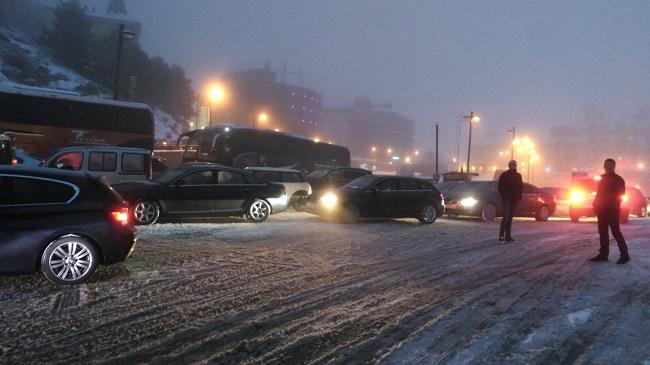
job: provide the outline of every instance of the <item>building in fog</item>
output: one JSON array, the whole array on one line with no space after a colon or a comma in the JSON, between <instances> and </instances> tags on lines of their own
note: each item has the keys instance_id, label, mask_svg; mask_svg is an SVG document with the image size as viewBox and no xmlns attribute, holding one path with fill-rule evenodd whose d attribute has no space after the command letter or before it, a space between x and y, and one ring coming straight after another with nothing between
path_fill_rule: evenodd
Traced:
<instances>
[{"instance_id":1,"label":"building in fog","mask_svg":"<svg viewBox=\"0 0 650 365\"><path fill-rule=\"evenodd\" d=\"M353 158L377 162L386 161L404 161L407 157L414 158L415 151L414 142L414 121L391 109L388 103L376 104L367 99L357 99L350 106L327 108L323 110L323 128L325 137L333 140L338 144L347 146L350 150Z\"/></svg>"},{"instance_id":2,"label":"building in fog","mask_svg":"<svg viewBox=\"0 0 650 365\"><path fill-rule=\"evenodd\" d=\"M248 124L264 128L281 130L305 136L313 139L322 137L321 114L322 95L316 91L287 82L284 77L285 73L279 74L268 67L262 69L255 69L225 74L220 80L225 91L225 101L219 105L212 105L212 124ZM262 114L266 114L265 121L258 117Z\"/></svg>"}]
</instances>

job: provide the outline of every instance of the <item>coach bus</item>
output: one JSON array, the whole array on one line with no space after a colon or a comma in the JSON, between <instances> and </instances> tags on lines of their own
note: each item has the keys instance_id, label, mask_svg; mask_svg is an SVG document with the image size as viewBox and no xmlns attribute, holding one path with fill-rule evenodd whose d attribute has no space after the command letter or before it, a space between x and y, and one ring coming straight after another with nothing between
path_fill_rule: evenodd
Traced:
<instances>
[{"instance_id":1,"label":"coach bus","mask_svg":"<svg viewBox=\"0 0 650 365\"><path fill-rule=\"evenodd\" d=\"M14 140L15 146L42 157L46 157L56 150L63 147L88 145L138 147L152 150L154 143L154 120L152 111L146 104L116 101L91 97L84 97L68 93L61 93L56 91L16 88L0 88L0 133L11 134Z\"/></svg>"},{"instance_id":2,"label":"coach bus","mask_svg":"<svg viewBox=\"0 0 650 365\"><path fill-rule=\"evenodd\" d=\"M212 126L187 132L181 135L178 141L178 147L183 150L182 162L209 162L241 168L252 166L288 167L304 171L313 171L318 165L350 167L350 152L346 147L325 143L318 143L306 138L283 132L234 125L228 126L221 126Z\"/></svg>"}]
</instances>

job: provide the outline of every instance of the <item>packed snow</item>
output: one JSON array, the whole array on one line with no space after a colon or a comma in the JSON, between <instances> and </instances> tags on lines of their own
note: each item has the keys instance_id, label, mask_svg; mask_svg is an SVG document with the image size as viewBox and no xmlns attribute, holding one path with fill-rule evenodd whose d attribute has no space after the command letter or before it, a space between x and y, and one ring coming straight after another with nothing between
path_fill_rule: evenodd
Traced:
<instances>
[{"instance_id":1,"label":"packed snow","mask_svg":"<svg viewBox=\"0 0 650 365\"><path fill-rule=\"evenodd\" d=\"M609 263L592 263L587 260L599 249L594 221L575 224L562 219L544 223L521 219L514 223L515 243L507 244L497 241L498 225L471 220L439 220L431 225L421 225L415 220L377 220L348 225L322 221L305 213L281 213L258 225L239 219L199 219L141 227L135 255L124 263L101 268L87 284L59 289L38 275L0 277L0 363L89 363L128 364L132 363L297 364L311 363L454 364L540 364L563 363L601 364L640 364L650 362L650 343L646 334L650 324L650 219L634 219L622 228L629 242L632 261L626 265L615 265L619 250L613 245Z\"/></svg>"}]
</instances>

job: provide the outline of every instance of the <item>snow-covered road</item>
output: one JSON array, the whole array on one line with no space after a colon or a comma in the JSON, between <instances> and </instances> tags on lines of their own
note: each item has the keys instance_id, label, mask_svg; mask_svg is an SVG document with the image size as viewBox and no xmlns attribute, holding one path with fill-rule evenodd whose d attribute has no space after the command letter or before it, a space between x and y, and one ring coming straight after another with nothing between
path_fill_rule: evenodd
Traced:
<instances>
[{"instance_id":1,"label":"snow-covered road","mask_svg":"<svg viewBox=\"0 0 650 365\"><path fill-rule=\"evenodd\" d=\"M630 244L632 262L626 266L615 265L619 250L613 245L609 263L591 264L586 260L597 251L596 224L559 221L540 223L529 220L515 221L515 244L504 244L495 239L499 226L472 220L441 220L427 227L414 220L384 220L345 225L322 221L303 213L284 213L260 225L224 219L161 224L139 229L139 241L134 256L123 264L101 268L88 284L62 289L49 284L40 275L0 277L0 363L104 363L119 364L240 363L291 364L295 363L476 364L532 363L639 364L650 361L650 220L634 219L622 229Z\"/></svg>"}]
</instances>

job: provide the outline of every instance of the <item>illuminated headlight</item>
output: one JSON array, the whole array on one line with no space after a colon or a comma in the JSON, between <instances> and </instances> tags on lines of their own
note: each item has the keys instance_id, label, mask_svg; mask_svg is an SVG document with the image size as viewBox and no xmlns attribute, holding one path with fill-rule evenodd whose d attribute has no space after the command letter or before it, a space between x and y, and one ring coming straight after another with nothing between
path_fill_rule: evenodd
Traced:
<instances>
[{"instance_id":1,"label":"illuminated headlight","mask_svg":"<svg viewBox=\"0 0 650 365\"><path fill-rule=\"evenodd\" d=\"M465 198L460 201L461 206L465 207L466 208L471 208L475 206L478 202L477 200L471 197L467 197L469 198Z\"/></svg>"},{"instance_id":2,"label":"illuminated headlight","mask_svg":"<svg viewBox=\"0 0 650 365\"><path fill-rule=\"evenodd\" d=\"M320 198L320 202L322 206L328 209L331 209L335 207L337 203L338 199L336 195L332 193L327 193Z\"/></svg>"},{"instance_id":3,"label":"illuminated headlight","mask_svg":"<svg viewBox=\"0 0 650 365\"><path fill-rule=\"evenodd\" d=\"M573 190L571 193L571 201L577 203L581 202L586 199L585 193L583 191L579 190Z\"/></svg>"}]
</instances>

